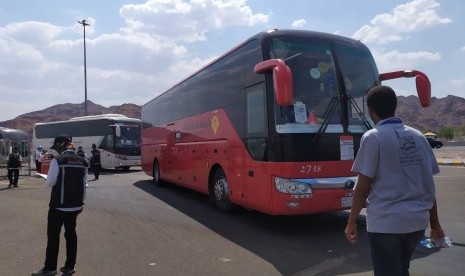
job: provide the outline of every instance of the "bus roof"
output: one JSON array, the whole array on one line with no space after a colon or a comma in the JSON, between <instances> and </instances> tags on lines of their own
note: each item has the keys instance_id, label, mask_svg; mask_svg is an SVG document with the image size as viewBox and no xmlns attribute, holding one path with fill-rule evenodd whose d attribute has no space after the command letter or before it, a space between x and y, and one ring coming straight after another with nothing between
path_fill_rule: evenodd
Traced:
<instances>
[{"instance_id":1,"label":"bus roof","mask_svg":"<svg viewBox=\"0 0 465 276\"><path fill-rule=\"evenodd\" d=\"M87 120L100 119L104 118L105 119L113 119L128 118L127 116L120 114L102 114L98 115L91 115L87 116L73 117L68 120Z\"/></svg>"},{"instance_id":2,"label":"bus roof","mask_svg":"<svg viewBox=\"0 0 465 276\"><path fill-rule=\"evenodd\" d=\"M338 35L321 32L305 30L283 29L272 29L270 30L261 32L247 39L241 43L232 48L221 56L202 67L198 70L194 71L191 75L183 79L162 93L156 96L143 105L146 105L165 93L197 74L206 68L212 65L220 60L235 50L241 47L251 41L257 39L261 41L270 37L289 36L310 38L326 40L339 41L361 46L366 47L364 44L357 40L342 36Z\"/></svg>"},{"instance_id":3,"label":"bus roof","mask_svg":"<svg viewBox=\"0 0 465 276\"><path fill-rule=\"evenodd\" d=\"M13 129L2 127L0 127L0 139L6 139L16 141L26 141L30 140L29 136L25 131L17 129Z\"/></svg>"},{"instance_id":4,"label":"bus roof","mask_svg":"<svg viewBox=\"0 0 465 276\"><path fill-rule=\"evenodd\" d=\"M334 34L327 33L314 31L305 30L285 29L271 29L273 30L264 31L257 34L251 37L236 47L231 50L231 51L240 46L252 40L256 39L263 40L270 37L288 36L299 37L311 38L327 40L348 42L350 43L364 45L359 41L350 38Z\"/></svg>"},{"instance_id":5,"label":"bus roof","mask_svg":"<svg viewBox=\"0 0 465 276\"><path fill-rule=\"evenodd\" d=\"M59 123L71 122L80 121L89 121L106 119L113 120L119 120L136 122L141 120L137 118L131 118L121 114L102 114L100 115L93 115L77 117L73 117L67 120L50 122L37 123L34 125L41 125Z\"/></svg>"}]
</instances>

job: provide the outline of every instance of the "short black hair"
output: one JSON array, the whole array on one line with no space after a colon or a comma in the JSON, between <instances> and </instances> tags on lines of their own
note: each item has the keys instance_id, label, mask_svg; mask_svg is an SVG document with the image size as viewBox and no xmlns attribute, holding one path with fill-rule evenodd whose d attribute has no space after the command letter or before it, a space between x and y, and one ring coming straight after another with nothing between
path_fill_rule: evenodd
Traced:
<instances>
[{"instance_id":1,"label":"short black hair","mask_svg":"<svg viewBox=\"0 0 465 276\"><path fill-rule=\"evenodd\" d=\"M63 149L63 147L72 142L72 137L68 135L60 135L56 137L55 138L52 146L50 149L58 150L59 148Z\"/></svg>"},{"instance_id":2,"label":"short black hair","mask_svg":"<svg viewBox=\"0 0 465 276\"><path fill-rule=\"evenodd\" d=\"M387 86L383 86L379 85L381 86L376 86L370 89L367 94L367 106L371 108L381 119L385 119L394 116L397 105L397 97L394 91L391 87Z\"/></svg>"}]
</instances>

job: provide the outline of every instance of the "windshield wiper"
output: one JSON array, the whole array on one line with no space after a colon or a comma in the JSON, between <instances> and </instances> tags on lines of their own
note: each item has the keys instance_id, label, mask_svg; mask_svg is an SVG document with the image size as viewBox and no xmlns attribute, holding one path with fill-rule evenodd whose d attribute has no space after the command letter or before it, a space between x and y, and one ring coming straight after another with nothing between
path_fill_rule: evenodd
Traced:
<instances>
[{"instance_id":1,"label":"windshield wiper","mask_svg":"<svg viewBox=\"0 0 465 276\"><path fill-rule=\"evenodd\" d=\"M367 129L368 130L372 128L368 120L365 115L355 101L354 97L348 96L349 100L350 100L351 104L354 108L362 120L364 124Z\"/></svg>"},{"instance_id":2,"label":"windshield wiper","mask_svg":"<svg viewBox=\"0 0 465 276\"><path fill-rule=\"evenodd\" d=\"M326 132L327 127L329 124L329 120L336 109L337 111L338 102L339 102L336 96L333 96L326 109L324 114L323 115L323 121L320 127L315 135L313 139L314 141L318 141L323 133Z\"/></svg>"}]
</instances>

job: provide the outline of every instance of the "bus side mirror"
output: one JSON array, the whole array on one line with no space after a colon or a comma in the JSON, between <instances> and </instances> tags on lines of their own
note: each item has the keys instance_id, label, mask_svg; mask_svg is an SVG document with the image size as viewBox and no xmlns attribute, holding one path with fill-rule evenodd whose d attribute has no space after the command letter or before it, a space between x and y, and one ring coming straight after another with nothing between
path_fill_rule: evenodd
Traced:
<instances>
[{"instance_id":1,"label":"bus side mirror","mask_svg":"<svg viewBox=\"0 0 465 276\"><path fill-rule=\"evenodd\" d=\"M119 126L117 125L113 126L115 127L115 136L119 138L121 137L121 130Z\"/></svg>"},{"instance_id":2,"label":"bus side mirror","mask_svg":"<svg viewBox=\"0 0 465 276\"><path fill-rule=\"evenodd\" d=\"M271 59L260 62L254 66L254 73L264 73L270 70L273 70L273 82L276 100L279 106L293 105L292 80L292 76L290 68L288 67L282 59Z\"/></svg>"},{"instance_id":3,"label":"bus side mirror","mask_svg":"<svg viewBox=\"0 0 465 276\"><path fill-rule=\"evenodd\" d=\"M431 103L431 85L428 77L423 73L419 71L415 70L409 71L398 71L380 74L379 79L380 81L387 80L404 77L407 78L415 77L417 93L419 98L420 103L422 107L428 107Z\"/></svg>"},{"instance_id":4,"label":"bus side mirror","mask_svg":"<svg viewBox=\"0 0 465 276\"><path fill-rule=\"evenodd\" d=\"M419 75L416 78L416 86L419 99L422 106L422 107L426 107L430 105L431 103L431 85L429 80L427 76Z\"/></svg>"}]
</instances>

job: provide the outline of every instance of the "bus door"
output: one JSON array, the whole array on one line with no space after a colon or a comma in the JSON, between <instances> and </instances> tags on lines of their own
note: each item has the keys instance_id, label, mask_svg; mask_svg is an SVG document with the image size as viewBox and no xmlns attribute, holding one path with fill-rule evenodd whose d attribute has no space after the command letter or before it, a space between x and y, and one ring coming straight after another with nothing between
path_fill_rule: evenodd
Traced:
<instances>
[{"instance_id":1,"label":"bus door","mask_svg":"<svg viewBox=\"0 0 465 276\"><path fill-rule=\"evenodd\" d=\"M179 172L175 169L177 155L176 138L176 132L175 123L171 123L166 126L166 145L162 149L162 154L163 158L161 158L161 164L160 164L163 175L170 180L174 181L176 179L175 175Z\"/></svg>"},{"instance_id":2,"label":"bus door","mask_svg":"<svg viewBox=\"0 0 465 276\"><path fill-rule=\"evenodd\" d=\"M230 167L229 173L227 177L231 187L231 192L230 196L232 201L239 203L246 202L247 200L247 195L245 179L246 179L245 161L244 156L244 151L242 147L233 147L229 149L231 159L229 163Z\"/></svg>"},{"instance_id":3,"label":"bus door","mask_svg":"<svg viewBox=\"0 0 465 276\"><path fill-rule=\"evenodd\" d=\"M101 142L100 139L96 142L95 143L100 151L100 161L102 168L113 168L117 165L116 158L114 153L116 136L116 131L115 131L111 134L106 135L106 142L105 139ZM101 145L107 145L103 148L105 149L100 149ZM92 151L91 147L89 150Z\"/></svg>"},{"instance_id":4,"label":"bus door","mask_svg":"<svg viewBox=\"0 0 465 276\"><path fill-rule=\"evenodd\" d=\"M245 141L245 145L250 158L248 158L244 168L246 197L247 202L259 206L269 206L269 185L266 184L270 182L266 176L267 174L263 164L266 159L267 132L268 127L266 99L266 95L265 82L248 88L247 87L246 92Z\"/></svg>"}]
</instances>

